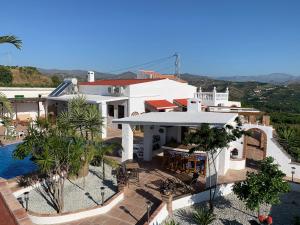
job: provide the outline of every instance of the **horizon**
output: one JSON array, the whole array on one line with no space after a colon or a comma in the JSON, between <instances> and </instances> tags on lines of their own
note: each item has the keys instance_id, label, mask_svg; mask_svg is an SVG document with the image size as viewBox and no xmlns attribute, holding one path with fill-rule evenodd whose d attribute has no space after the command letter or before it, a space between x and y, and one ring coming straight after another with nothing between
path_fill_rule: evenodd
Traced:
<instances>
[{"instance_id":1,"label":"horizon","mask_svg":"<svg viewBox=\"0 0 300 225\"><path fill-rule=\"evenodd\" d=\"M3 7L2 18L0 22L2 30L0 35L14 34L23 40L23 49L19 51L8 45L2 45L0 49L0 64L32 66L45 69L72 70L93 70L104 73L161 58L170 56L179 51L181 58L181 64L180 73L217 77L224 76L253 76L266 75L274 73L283 73L300 77L300 29L300 2L296 1L266 1L262 2L257 0L245 3L235 0L217 3L193 1L186 3L179 1L132 1L128 2L116 1L109 2L99 1L78 2L66 1L51 1L37 2L32 0L24 2L19 0L18 7L14 7L16 3L4 2ZM155 65L138 69L154 70L163 73L174 73L174 61L171 57L168 61Z\"/></svg>"}]
</instances>

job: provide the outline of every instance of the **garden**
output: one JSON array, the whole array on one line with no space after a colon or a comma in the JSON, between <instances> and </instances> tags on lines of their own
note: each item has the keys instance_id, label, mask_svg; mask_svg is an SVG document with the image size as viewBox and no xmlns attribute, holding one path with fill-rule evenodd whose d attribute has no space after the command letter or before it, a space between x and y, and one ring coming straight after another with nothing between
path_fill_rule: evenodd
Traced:
<instances>
[{"instance_id":1,"label":"garden","mask_svg":"<svg viewBox=\"0 0 300 225\"><path fill-rule=\"evenodd\" d=\"M165 221L164 225L183 225L187 224L198 225L248 225L262 224L285 225L300 225L300 192L291 190L290 184L283 179L285 175L279 170L278 166L270 156L260 162L260 167L258 172L248 172L246 180L233 184L232 193L212 199L206 202L202 202L189 207L182 208L174 211L172 215Z\"/></svg>"},{"instance_id":2,"label":"garden","mask_svg":"<svg viewBox=\"0 0 300 225\"><path fill-rule=\"evenodd\" d=\"M29 157L37 165L38 169L36 173L19 178L19 185L24 186L31 186L34 188L28 192L23 193L18 199L23 206L28 210L35 213L50 214L57 214L68 212L72 212L101 205L108 199L112 197L117 191L117 182L113 172L118 165L118 163L106 155L113 151L116 145L112 144L108 145L103 142L100 137L100 132L102 124L101 114L95 105L88 104L84 98L80 96L71 100L68 104L68 111L61 113L54 123L44 119L38 120L36 126L28 128L28 134L24 139L23 143L19 144L13 154L15 158L22 159Z\"/></svg>"}]
</instances>

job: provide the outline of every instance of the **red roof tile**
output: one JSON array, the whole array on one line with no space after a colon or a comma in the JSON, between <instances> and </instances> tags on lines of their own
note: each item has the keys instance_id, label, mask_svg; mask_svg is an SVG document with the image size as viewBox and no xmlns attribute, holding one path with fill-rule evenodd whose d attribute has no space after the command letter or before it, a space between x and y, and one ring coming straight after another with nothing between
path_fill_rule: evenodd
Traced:
<instances>
[{"instance_id":1,"label":"red roof tile","mask_svg":"<svg viewBox=\"0 0 300 225\"><path fill-rule=\"evenodd\" d=\"M149 82L154 81L161 80L163 79L109 79L107 80L99 80L92 82L80 82L79 85L97 85L120 86L126 86L134 84Z\"/></svg>"},{"instance_id":2,"label":"red roof tile","mask_svg":"<svg viewBox=\"0 0 300 225\"><path fill-rule=\"evenodd\" d=\"M146 103L146 104L158 110L163 109L165 109L176 108L177 106L166 100L149 100L144 102Z\"/></svg>"},{"instance_id":3,"label":"red roof tile","mask_svg":"<svg viewBox=\"0 0 300 225\"><path fill-rule=\"evenodd\" d=\"M176 104L182 106L187 107L187 99L175 99L173 100L174 104Z\"/></svg>"}]
</instances>

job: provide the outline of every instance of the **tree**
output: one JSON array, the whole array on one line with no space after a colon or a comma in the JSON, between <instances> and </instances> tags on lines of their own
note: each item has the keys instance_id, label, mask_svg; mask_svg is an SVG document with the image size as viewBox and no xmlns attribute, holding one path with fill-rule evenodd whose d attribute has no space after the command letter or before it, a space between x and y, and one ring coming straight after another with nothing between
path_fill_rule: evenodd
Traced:
<instances>
[{"instance_id":1,"label":"tree","mask_svg":"<svg viewBox=\"0 0 300 225\"><path fill-rule=\"evenodd\" d=\"M15 36L13 35L8 35L4 36L0 36L0 44L5 44L5 43L14 45L16 48L20 50L22 47L22 41Z\"/></svg>"},{"instance_id":2,"label":"tree","mask_svg":"<svg viewBox=\"0 0 300 225\"><path fill-rule=\"evenodd\" d=\"M12 74L9 68L3 67L5 66L0 66L0 83L4 85L10 85L12 84L12 80L13 80Z\"/></svg>"},{"instance_id":3,"label":"tree","mask_svg":"<svg viewBox=\"0 0 300 225\"><path fill-rule=\"evenodd\" d=\"M81 167L80 159L83 154L83 148L84 140L80 137L75 136L69 137L66 132L61 131L54 127L44 127L40 126L36 128L28 128L28 134L25 138L23 143L19 145L13 153L14 157L18 159L23 159L28 156L38 165L40 172L46 176L45 182L42 182L42 186L49 197L54 207L57 211L59 213L63 212L64 208L64 192L65 180L71 175L76 175Z\"/></svg>"},{"instance_id":4,"label":"tree","mask_svg":"<svg viewBox=\"0 0 300 225\"><path fill-rule=\"evenodd\" d=\"M247 133L242 131L240 122L238 116L235 121L236 122L236 126L227 125L223 127L217 126L211 126L208 124L203 124L194 131L191 131L186 137L184 143L191 146L190 153L197 151L202 151L206 152L208 167L209 184L210 196L209 204L210 206L210 210L213 211L213 201L215 196L217 184L217 172L216 165L215 161L218 154L225 148L227 148L229 143L238 139L242 137L242 135ZM212 172L216 175L214 177L214 181L212 178ZM214 191L212 195L212 188ZM211 171L213 169L214 171Z\"/></svg>"},{"instance_id":5,"label":"tree","mask_svg":"<svg viewBox=\"0 0 300 225\"><path fill-rule=\"evenodd\" d=\"M280 203L280 194L283 193L288 192L290 188L288 182L284 181L285 174L278 168L278 164L274 164L274 160L272 157L268 157L260 162L259 169L259 173L252 172L248 172L246 180L234 184L233 188L233 192L237 195L239 199L245 202L247 208L251 210L257 210L259 217L260 213L260 206L263 204L271 204L271 205Z\"/></svg>"},{"instance_id":6,"label":"tree","mask_svg":"<svg viewBox=\"0 0 300 225\"><path fill-rule=\"evenodd\" d=\"M21 49L22 47L22 41L15 36L13 35L8 35L4 36L0 36L0 44L5 44L5 43L14 45L17 49ZM12 108L9 101L6 98L1 92L0 95L0 102L2 102L2 105L6 108L12 118ZM10 76L5 75L3 75L8 77L8 78L4 80L7 80L11 85L12 81L12 77L11 73ZM1 72L0 73L0 77L2 77ZM5 82L4 83L5 85Z\"/></svg>"},{"instance_id":7,"label":"tree","mask_svg":"<svg viewBox=\"0 0 300 225\"><path fill-rule=\"evenodd\" d=\"M55 75L51 77L52 84L55 88L56 87L61 83L61 79L57 76Z\"/></svg>"},{"instance_id":8,"label":"tree","mask_svg":"<svg viewBox=\"0 0 300 225\"><path fill-rule=\"evenodd\" d=\"M101 114L96 105L88 104L83 96L77 96L69 101L68 106L68 110L60 114L58 118L58 125L61 130L65 130L69 132L74 135L78 134L86 140L86 144L84 148L84 154L81 161L84 165L80 174L82 176L86 176L88 172L88 167L91 160L93 159L95 151L94 146L91 141L95 140L95 137L99 136L102 124L102 118Z\"/></svg>"},{"instance_id":9,"label":"tree","mask_svg":"<svg viewBox=\"0 0 300 225\"><path fill-rule=\"evenodd\" d=\"M12 118L13 110L10 102L4 94L0 92L0 103L1 103L3 108L9 113L9 117Z\"/></svg>"},{"instance_id":10,"label":"tree","mask_svg":"<svg viewBox=\"0 0 300 225\"><path fill-rule=\"evenodd\" d=\"M91 164L97 166L102 166L102 178L105 179L105 164L107 164L113 167L116 167L118 163L114 160L108 157L107 158L107 154L112 153L115 147L119 147L119 144L115 143L116 144L104 144L101 140L98 140L94 141L94 148L95 148L93 160L92 160Z\"/></svg>"}]
</instances>

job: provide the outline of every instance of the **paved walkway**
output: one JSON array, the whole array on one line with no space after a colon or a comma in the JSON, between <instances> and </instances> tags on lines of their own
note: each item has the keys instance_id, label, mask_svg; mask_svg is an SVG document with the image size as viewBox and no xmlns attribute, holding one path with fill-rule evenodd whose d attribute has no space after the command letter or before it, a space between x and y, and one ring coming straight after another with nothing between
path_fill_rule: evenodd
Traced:
<instances>
[{"instance_id":1,"label":"paved walkway","mask_svg":"<svg viewBox=\"0 0 300 225\"><path fill-rule=\"evenodd\" d=\"M153 160L151 163L143 163L140 175L140 181L138 185L130 184L128 189L125 195L125 199L117 205L111 210L105 214L76 221L68 223L60 224L61 225L135 225L133 224L143 225L147 220L147 206L146 202L149 201L153 204L152 208L151 213L161 204L161 199L159 191L159 187L162 181L168 178L173 176L170 174L161 170L159 163L160 161ZM246 172L247 170L243 171L230 171L224 176L219 179L219 183L233 182L237 180L241 180L245 178ZM199 182L203 183L204 179L200 177Z\"/></svg>"}]
</instances>

